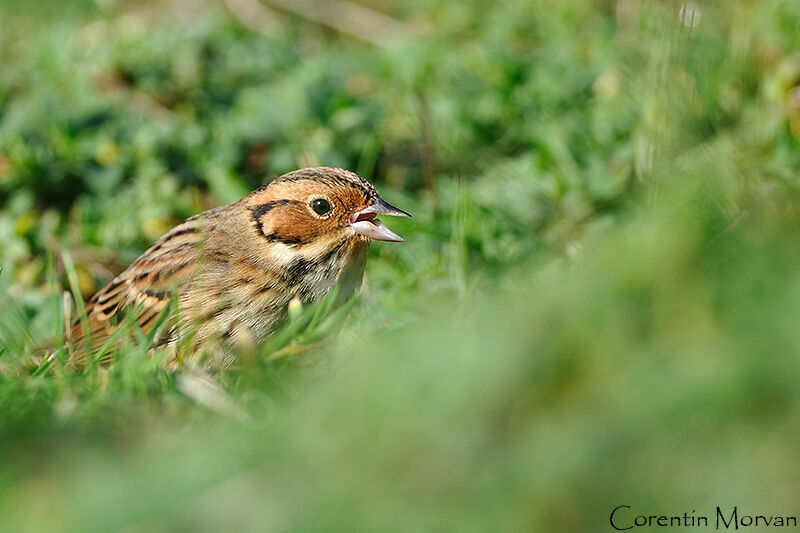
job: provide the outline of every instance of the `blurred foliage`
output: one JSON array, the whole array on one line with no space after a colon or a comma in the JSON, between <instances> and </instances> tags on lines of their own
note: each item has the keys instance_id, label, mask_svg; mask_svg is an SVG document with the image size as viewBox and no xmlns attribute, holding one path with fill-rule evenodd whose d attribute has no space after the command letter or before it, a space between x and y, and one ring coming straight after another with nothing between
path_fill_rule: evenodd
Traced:
<instances>
[{"instance_id":1,"label":"blurred foliage","mask_svg":"<svg viewBox=\"0 0 800 533\"><path fill-rule=\"evenodd\" d=\"M0 34L0 449L9 460L0 467L0 521L13 531L423 530L582 531L607 527L610 510L623 503L642 513L712 513L716 505L735 505L766 513L791 513L800 491L794 445L798 424L800 211L797 206L800 162L800 3L790 0L677 3L652 0L505 2L497 9L478 1L362 2L391 18L406 38L367 44L349 34L270 7L258 22L230 8L243 2L44 2L35 9L11 1L0 8L10 22ZM314 163L347 167L373 180L388 200L414 213L414 219L390 221L407 243L372 246L364 293L337 336L310 351L293 350L289 337L313 343L335 326L315 309L304 310L259 360L217 378L242 413L214 412L188 399L179 374L168 373L141 345L123 349L114 365L78 375L63 370L33 376L23 368L35 344L59 333L63 289L89 295L180 219L239 197L276 174ZM76 267L53 259L68 249Z\"/></svg>"}]
</instances>

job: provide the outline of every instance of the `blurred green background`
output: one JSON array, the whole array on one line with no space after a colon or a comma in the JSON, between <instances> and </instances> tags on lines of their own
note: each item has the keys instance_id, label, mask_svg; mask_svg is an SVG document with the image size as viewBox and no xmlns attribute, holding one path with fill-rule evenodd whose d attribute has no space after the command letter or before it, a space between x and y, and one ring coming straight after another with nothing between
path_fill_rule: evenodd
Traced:
<instances>
[{"instance_id":1,"label":"blurred green background","mask_svg":"<svg viewBox=\"0 0 800 533\"><path fill-rule=\"evenodd\" d=\"M682 2L649 0L463 1L162 0L4 1L0 5L0 484L0 529L11 531L610 531L609 514L616 505L632 505L632 514L713 515L717 505L754 514L799 515L800 355L800 2L790 0ZM180 381L134 345L112 366L77 375L64 368L34 376L26 364L38 343L59 334L61 291L73 288L87 298L173 225L192 214L233 200L282 172L317 164L347 167L372 180L389 201L415 214L389 223L408 242L372 246L364 290L338 334L325 336L329 325L288 332L282 350L265 349L256 360L217 378L244 415L205 407L188 398ZM312 351L297 348L325 337Z\"/></svg>"}]
</instances>

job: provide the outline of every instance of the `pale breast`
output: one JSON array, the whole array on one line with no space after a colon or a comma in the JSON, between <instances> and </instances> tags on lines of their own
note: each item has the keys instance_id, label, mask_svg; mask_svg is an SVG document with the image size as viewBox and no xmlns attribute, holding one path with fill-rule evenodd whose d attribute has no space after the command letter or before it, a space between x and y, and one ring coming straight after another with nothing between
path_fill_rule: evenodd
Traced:
<instances>
[{"instance_id":1,"label":"pale breast","mask_svg":"<svg viewBox=\"0 0 800 533\"><path fill-rule=\"evenodd\" d=\"M218 338L225 341L245 338L254 343L260 342L280 324L285 317L289 302L296 297L305 303L322 299L339 283L336 306L348 300L361 284L369 246L368 241L358 238L347 238L313 258L298 254L281 267L274 262L260 262L254 257L237 254L229 259L208 257L205 269L182 304L185 319L181 321L181 329L190 330L195 326L194 339L195 344Z\"/></svg>"}]
</instances>

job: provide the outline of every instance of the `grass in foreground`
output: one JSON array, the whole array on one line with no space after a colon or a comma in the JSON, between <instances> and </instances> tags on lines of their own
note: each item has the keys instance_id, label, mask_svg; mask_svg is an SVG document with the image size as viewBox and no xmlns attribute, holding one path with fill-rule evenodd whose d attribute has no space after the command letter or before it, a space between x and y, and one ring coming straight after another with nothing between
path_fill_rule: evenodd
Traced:
<instances>
[{"instance_id":1,"label":"grass in foreground","mask_svg":"<svg viewBox=\"0 0 800 533\"><path fill-rule=\"evenodd\" d=\"M212 7L188 29L156 20L152 12L121 9L38 28L30 20L0 40L5 60L0 68L0 287L0 454L0 513L1 522L14 531L423 530L596 530L623 502L644 513L712 512L715 505L738 505L766 513L786 513L796 502L798 375L798 159L796 112L798 5L787 1L698 5L703 18L695 29L681 23L676 6L653 2L610 4L570 1L540 9L520 3L487 13L480 2L387 4L384 9L422 36L384 49L363 45L291 17L280 32L260 37ZM373 247L365 292L336 336L309 353L255 363L219 377L246 419L210 411L180 393L178 378L132 345L112 367L79 374L32 375L16 371L36 342L59 329L60 291L70 285L60 262L49 273L46 252L68 249L75 265L72 287L85 296L175 221L244 191L309 159L351 167L378 181L390 202L409 207L416 218L392 224L408 241L398 247Z\"/></svg>"}]
</instances>

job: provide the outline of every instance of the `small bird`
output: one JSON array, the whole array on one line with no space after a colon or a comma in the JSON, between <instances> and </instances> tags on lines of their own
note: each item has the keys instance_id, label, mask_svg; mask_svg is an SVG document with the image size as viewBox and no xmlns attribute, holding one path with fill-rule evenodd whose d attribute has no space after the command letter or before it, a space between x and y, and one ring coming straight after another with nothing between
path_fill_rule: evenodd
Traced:
<instances>
[{"instance_id":1,"label":"small bird","mask_svg":"<svg viewBox=\"0 0 800 533\"><path fill-rule=\"evenodd\" d=\"M161 237L124 271L93 296L87 304L87 320L74 322L68 335L72 348L72 363L82 367L94 351L100 348L126 319L133 319L145 334L150 332L173 300L177 305L177 317L166 324L159 344L190 338L196 348L211 340L233 345L242 337L256 343L262 340L282 322L291 301L310 302L322 298L338 284L337 303L346 300L360 286L370 240L402 242L402 238L385 226L376 216L385 215L407 217L411 215L387 203L370 183L353 172L341 168L318 167L297 170L278 177L234 203L213 209L190 218ZM112 357L106 354L101 363Z\"/></svg>"}]
</instances>

